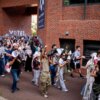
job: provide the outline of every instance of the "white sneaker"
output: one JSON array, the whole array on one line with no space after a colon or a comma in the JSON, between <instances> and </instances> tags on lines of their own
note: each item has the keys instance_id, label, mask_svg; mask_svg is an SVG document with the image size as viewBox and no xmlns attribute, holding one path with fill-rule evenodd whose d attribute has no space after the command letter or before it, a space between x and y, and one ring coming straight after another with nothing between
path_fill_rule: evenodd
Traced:
<instances>
[{"instance_id":1,"label":"white sneaker","mask_svg":"<svg viewBox=\"0 0 100 100\"><path fill-rule=\"evenodd\" d=\"M64 92L68 92L67 88L66 90L61 90Z\"/></svg>"},{"instance_id":2,"label":"white sneaker","mask_svg":"<svg viewBox=\"0 0 100 100\"><path fill-rule=\"evenodd\" d=\"M35 83L33 84L38 87L39 85Z\"/></svg>"},{"instance_id":3,"label":"white sneaker","mask_svg":"<svg viewBox=\"0 0 100 100\"><path fill-rule=\"evenodd\" d=\"M5 77L5 75L1 75L1 77Z\"/></svg>"},{"instance_id":4,"label":"white sneaker","mask_svg":"<svg viewBox=\"0 0 100 100\"><path fill-rule=\"evenodd\" d=\"M56 87L59 89L61 89L61 87L59 86Z\"/></svg>"},{"instance_id":5,"label":"white sneaker","mask_svg":"<svg viewBox=\"0 0 100 100\"><path fill-rule=\"evenodd\" d=\"M52 85L56 86L56 82L55 84Z\"/></svg>"},{"instance_id":6,"label":"white sneaker","mask_svg":"<svg viewBox=\"0 0 100 100\"><path fill-rule=\"evenodd\" d=\"M88 97L83 97L83 100L88 100Z\"/></svg>"},{"instance_id":7,"label":"white sneaker","mask_svg":"<svg viewBox=\"0 0 100 100\"><path fill-rule=\"evenodd\" d=\"M48 95L45 94L44 97L47 98L48 98Z\"/></svg>"},{"instance_id":8,"label":"white sneaker","mask_svg":"<svg viewBox=\"0 0 100 100\"><path fill-rule=\"evenodd\" d=\"M69 73L72 71L68 70Z\"/></svg>"}]
</instances>

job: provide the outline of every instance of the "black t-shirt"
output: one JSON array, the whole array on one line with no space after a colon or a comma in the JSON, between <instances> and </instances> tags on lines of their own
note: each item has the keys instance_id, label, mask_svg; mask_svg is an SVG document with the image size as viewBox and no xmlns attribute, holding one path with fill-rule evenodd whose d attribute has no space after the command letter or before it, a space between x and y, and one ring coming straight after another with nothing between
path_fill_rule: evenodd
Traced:
<instances>
[{"instance_id":1,"label":"black t-shirt","mask_svg":"<svg viewBox=\"0 0 100 100\"><path fill-rule=\"evenodd\" d=\"M96 74L95 81L96 84L100 84L100 72L99 70Z\"/></svg>"},{"instance_id":2,"label":"black t-shirt","mask_svg":"<svg viewBox=\"0 0 100 100\"><path fill-rule=\"evenodd\" d=\"M17 58L14 63L12 65L12 69L20 69L20 63Z\"/></svg>"},{"instance_id":3,"label":"black t-shirt","mask_svg":"<svg viewBox=\"0 0 100 100\"><path fill-rule=\"evenodd\" d=\"M34 58L33 65L34 66L33 69L38 70L39 70L39 68L40 62L35 59Z\"/></svg>"}]
</instances>

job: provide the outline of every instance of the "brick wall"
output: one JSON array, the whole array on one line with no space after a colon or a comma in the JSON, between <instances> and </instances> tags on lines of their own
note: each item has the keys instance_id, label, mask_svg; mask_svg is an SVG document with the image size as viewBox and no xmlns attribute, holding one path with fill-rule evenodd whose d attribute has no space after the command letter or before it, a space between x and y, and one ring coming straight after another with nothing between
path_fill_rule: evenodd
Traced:
<instances>
[{"instance_id":1,"label":"brick wall","mask_svg":"<svg viewBox=\"0 0 100 100\"><path fill-rule=\"evenodd\" d=\"M1 35L9 32L9 30L16 30L14 31L18 30L21 31L25 31L25 33L30 34L31 34L31 16L23 15L19 14L21 15L15 15L17 14L13 15L8 14L2 9L0 9L0 19L3 19L1 20L0 21L0 33Z\"/></svg>"},{"instance_id":2,"label":"brick wall","mask_svg":"<svg viewBox=\"0 0 100 100\"><path fill-rule=\"evenodd\" d=\"M79 20L83 19L84 13L84 5L74 5L72 6L67 6L62 8L62 19L65 20ZM86 19L94 20L94 19L98 20L96 19L100 20L100 4L93 4L95 5L92 4L90 5L88 5L86 9L87 9L86 12Z\"/></svg>"},{"instance_id":3,"label":"brick wall","mask_svg":"<svg viewBox=\"0 0 100 100\"><path fill-rule=\"evenodd\" d=\"M53 0L53 2L50 1L52 0L47 0L46 3L46 24L45 28L46 32L43 34L42 32L43 37L45 35L45 45L46 43L48 46L48 50L50 49L52 44L55 43L56 43L59 48L60 44L59 40L60 38L69 39L75 39L75 45L80 45L82 49L83 50L83 40L100 40L100 14L99 10L100 8L100 4L91 5L87 6L87 13L86 20L83 20L84 8L83 5L77 6L73 6L63 7L62 2L62 0ZM67 30L70 34L67 36L66 37L65 33ZM38 30L38 34L41 35L41 30ZM82 54L83 52L82 50Z\"/></svg>"},{"instance_id":4,"label":"brick wall","mask_svg":"<svg viewBox=\"0 0 100 100\"><path fill-rule=\"evenodd\" d=\"M83 47L83 40L100 40L100 4L90 5L87 6L87 12L86 20L83 20L84 9L84 5L74 6L63 7L62 2L62 0L53 0L53 2L50 1L52 0L45 0L46 2L46 7L45 11L46 15L45 20L45 28L43 29L39 29L38 31L38 35L42 38L44 43L48 45L48 50L51 49L51 45L54 43L56 43L59 48L60 46L59 40L60 38L71 39L75 39L76 44L74 45L81 45L82 49ZM0 34L4 34L8 32L9 28L10 29L14 30L13 29L17 30L17 29L21 30L25 30L26 33L30 34L31 32L31 16L24 15L22 14L18 14L12 15L8 14L1 8L0 9ZM38 0L10 0L7 2L8 0L0 0L0 7L5 7L20 6L24 6L26 5L30 6L32 4L38 4ZM70 33L69 36L67 36L64 34L67 30Z\"/></svg>"},{"instance_id":5,"label":"brick wall","mask_svg":"<svg viewBox=\"0 0 100 100\"><path fill-rule=\"evenodd\" d=\"M100 21L96 20L84 20L86 21L78 20L69 20L71 21L67 20L61 20L59 23L59 32L58 30L59 34L58 32L59 35L57 35L58 37L57 36L58 40L60 38L71 39L75 39L76 45L80 45L82 49L83 50L83 40L99 40L100 42ZM69 35L67 36L64 34L67 30L69 33ZM83 52L82 50L82 54Z\"/></svg>"},{"instance_id":6,"label":"brick wall","mask_svg":"<svg viewBox=\"0 0 100 100\"><path fill-rule=\"evenodd\" d=\"M38 2L38 0L8 0L10 1L6 0L0 0L0 7L7 7L18 6L27 5L28 6L32 4L37 4Z\"/></svg>"},{"instance_id":7,"label":"brick wall","mask_svg":"<svg viewBox=\"0 0 100 100\"><path fill-rule=\"evenodd\" d=\"M0 34L2 34L3 28L3 20L0 20ZM2 9L0 9L0 19L2 19L3 18Z\"/></svg>"},{"instance_id":8,"label":"brick wall","mask_svg":"<svg viewBox=\"0 0 100 100\"><path fill-rule=\"evenodd\" d=\"M26 15L24 14L25 10L25 7L31 7L31 5L36 4L34 5L38 4L38 0L8 0L10 1L6 0L0 0L0 35L7 33L8 33L9 30L13 30L17 31L17 30L21 31L25 31L25 33L30 34L31 34L31 15ZM8 11L7 13L6 10L3 10L4 8L9 10ZM12 11L10 10L13 9Z\"/></svg>"},{"instance_id":9,"label":"brick wall","mask_svg":"<svg viewBox=\"0 0 100 100\"><path fill-rule=\"evenodd\" d=\"M56 43L58 47L59 45L58 33L57 35L58 31L58 27L57 29L59 23L59 19L63 18L62 17L62 1L60 0L55 0L52 2L49 0L48 0L46 4L48 4L46 6L47 10L46 15L46 23L47 21L46 26L46 30L47 30L45 34L46 34L46 43L48 46L48 50L51 49L52 44L55 43Z\"/></svg>"}]
</instances>

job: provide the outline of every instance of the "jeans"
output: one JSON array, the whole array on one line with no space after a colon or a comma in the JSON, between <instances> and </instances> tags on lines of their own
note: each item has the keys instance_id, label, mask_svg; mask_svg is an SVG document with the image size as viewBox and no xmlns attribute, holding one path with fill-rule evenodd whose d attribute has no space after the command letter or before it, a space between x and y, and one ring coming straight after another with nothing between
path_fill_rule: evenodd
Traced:
<instances>
[{"instance_id":1,"label":"jeans","mask_svg":"<svg viewBox=\"0 0 100 100\"><path fill-rule=\"evenodd\" d=\"M33 73L34 71L34 76L32 80L34 83L35 81L35 85L38 85L39 83L40 70L35 70L34 68Z\"/></svg>"},{"instance_id":2,"label":"jeans","mask_svg":"<svg viewBox=\"0 0 100 100\"><path fill-rule=\"evenodd\" d=\"M59 77L60 85L63 91L66 91L67 90L66 86L64 82L63 76L64 70L62 67L59 72Z\"/></svg>"},{"instance_id":3,"label":"jeans","mask_svg":"<svg viewBox=\"0 0 100 100\"><path fill-rule=\"evenodd\" d=\"M0 58L0 75L3 75L5 71L5 59L4 58Z\"/></svg>"},{"instance_id":4,"label":"jeans","mask_svg":"<svg viewBox=\"0 0 100 100\"><path fill-rule=\"evenodd\" d=\"M52 73L51 76L51 82L53 86L55 83L55 81L56 73Z\"/></svg>"},{"instance_id":5,"label":"jeans","mask_svg":"<svg viewBox=\"0 0 100 100\"><path fill-rule=\"evenodd\" d=\"M11 72L13 80L12 89L13 90L15 91L17 88L17 83L19 79L18 69L12 69Z\"/></svg>"},{"instance_id":6,"label":"jeans","mask_svg":"<svg viewBox=\"0 0 100 100\"><path fill-rule=\"evenodd\" d=\"M51 76L51 82L53 86L55 83L56 71L56 66L50 66Z\"/></svg>"}]
</instances>

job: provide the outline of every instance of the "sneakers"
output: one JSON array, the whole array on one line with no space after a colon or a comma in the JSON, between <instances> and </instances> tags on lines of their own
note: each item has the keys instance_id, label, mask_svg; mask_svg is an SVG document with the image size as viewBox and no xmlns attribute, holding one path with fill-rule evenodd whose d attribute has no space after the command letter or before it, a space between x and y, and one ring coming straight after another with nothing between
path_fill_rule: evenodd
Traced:
<instances>
[{"instance_id":1,"label":"sneakers","mask_svg":"<svg viewBox=\"0 0 100 100\"><path fill-rule=\"evenodd\" d=\"M72 71L68 70L69 73Z\"/></svg>"},{"instance_id":2,"label":"sneakers","mask_svg":"<svg viewBox=\"0 0 100 100\"><path fill-rule=\"evenodd\" d=\"M39 85L35 83L33 84L38 87Z\"/></svg>"},{"instance_id":3,"label":"sneakers","mask_svg":"<svg viewBox=\"0 0 100 100\"><path fill-rule=\"evenodd\" d=\"M5 77L4 73L2 76L1 74L1 77Z\"/></svg>"},{"instance_id":4,"label":"sneakers","mask_svg":"<svg viewBox=\"0 0 100 100\"><path fill-rule=\"evenodd\" d=\"M65 90L61 90L64 92L68 92L68 90L66 88Z\"/></svg>"},{"instance_id":5,"label":"sneakers","mask_svg":"<svg viewBox=\"0 0 100 100\"><path fill-rule=\"evenodd\" d=\"M17 86L16 90L19 91L20 90Z\"/></svg>"},{"instance_id":6,"label":"sneakers","mask_svg":"<svg viewBox=\"0 0 100 100\"><path fill-rule=\"evenodd\" d=\"M12 91L10 92L15 93L16 91L20 91L21 90L17 87L16 89L12 89Z\"/></svg>"},{"instance_id":7,"label":"sneakers","mask_svg":"<svg viewBox=\"0 0 100 100\"><path fill-rule=\"evenodd\" d=\"M61 87L59 86L56 87L59 89L61 89Z\"/></svg>"},{"instance_id":8,"label":"sneakers","mask_svg":"<svg viewBox=\"0 0 100 100\"><path fill-rule=\"evenodd\" d=\"M83 80L84 78L84 77L81 73L80 76Z\"/></svg>"},{"instance_id":9,"label":"sneakers","mask_svg":"<svg viewBox=\"0 0 100 100\"><path fill-rule=\"evenodd\" d=\"M32 79L32 84L38 87L39 85L40 84L36 84Z\"/></svg>"},{"instance_id":10,"label":"sneakers","mask_svg":"<svg viewBox=\"0 0 100 100\"><path fill-rule=\"evenodd\" d=\"M46 98L48 98L48 95L46 94L43 96Z\"/></svg>"},{"instance_id":11,"label":"sneakers","mask_svg":"<svg viewBox=\"0 0 100 100\"><path fill-rule=\"evenodd\" d=\"M10 91L13 93L15 93L15 90Z\"/></svg>"}]
</instances>

